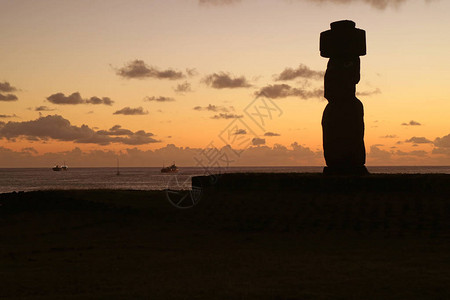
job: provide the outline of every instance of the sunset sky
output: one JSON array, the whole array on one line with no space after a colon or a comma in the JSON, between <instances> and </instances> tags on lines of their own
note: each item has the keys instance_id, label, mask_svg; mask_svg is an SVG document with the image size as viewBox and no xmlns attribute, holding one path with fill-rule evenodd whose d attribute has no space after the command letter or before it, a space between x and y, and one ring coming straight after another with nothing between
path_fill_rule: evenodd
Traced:
<instances>
[{"instance_id":1,"label":"sunset sky","mask_svg":"<svg viewBox=\"0 0 450 300\"><path fill-rule=\"evenodd\" d=\"M195 166L205 151L214 147L227 154L229 165L323 165L321 119L327 101L323 97L323 75L328 61L319 55L319 35L335 20L350 19L367 34L367 55L361 58L361 81L357 86L357 93L365 108L365 139L368 165L450 165L450 17L450 1L438 0L199 0L88 0L65 1L55 0L0 0L0 167L47 167L65 161L71 166L115 166L117 156L128 166L158 166L176 161L178 165ZM262 117L251 113L265 102L264 126L258 125ZM268 98L255 98L263 90Z\"/></svg>"}]
</instances>

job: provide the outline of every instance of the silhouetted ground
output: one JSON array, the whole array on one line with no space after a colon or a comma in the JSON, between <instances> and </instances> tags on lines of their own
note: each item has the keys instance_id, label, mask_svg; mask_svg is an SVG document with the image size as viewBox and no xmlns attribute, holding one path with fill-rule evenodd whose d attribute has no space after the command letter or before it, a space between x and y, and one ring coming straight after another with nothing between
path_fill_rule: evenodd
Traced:
<instances>
[{"instance_id":1,"label":"silhouetted ground","mask_svg":"<svg viewBox=\"0 0 450 300\"><path fill-rule=\"evenodd\" d=\"M450 293L450 225L449 175L375 175L362 178L340 177L324 177L318 174L231 174L221 177L217 184L205 188L200 203L192 209L182 210L174 208L168 201L164 191L121 191L105 190L77 191L53 191L0 194L0 298L35 299L149 298L154 299L413 299L449 299Z\"/></svg>"}]
</instances>

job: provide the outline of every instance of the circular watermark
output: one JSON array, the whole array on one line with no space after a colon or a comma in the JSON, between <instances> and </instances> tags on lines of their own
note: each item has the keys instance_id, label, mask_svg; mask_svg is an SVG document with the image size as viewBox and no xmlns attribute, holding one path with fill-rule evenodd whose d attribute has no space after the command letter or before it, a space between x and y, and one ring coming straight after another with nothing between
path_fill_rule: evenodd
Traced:
<instances>
[{"instance_id":1,"label":"circular watermark","mask_svg":"<svg viewBox=\"0 0 450 300\"><path fill-rule=\"evenodd\" d=\"M167 188L165 190L166 197L170 204L179 209L186 209L191 208L198 204L201 198L202 192L202 187L192 185L192 176L188 176L187 178L183 178L177 175L172 175L169 180L167 184Z\"/></svg>"}]
</instances>

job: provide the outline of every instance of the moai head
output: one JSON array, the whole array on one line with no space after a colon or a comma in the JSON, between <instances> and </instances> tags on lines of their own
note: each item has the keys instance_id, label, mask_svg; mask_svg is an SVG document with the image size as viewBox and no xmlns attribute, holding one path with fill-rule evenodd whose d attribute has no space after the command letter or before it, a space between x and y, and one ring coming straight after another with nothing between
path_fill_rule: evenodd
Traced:
<instances>
[{"instance_id":1,"label":"moai head","mask_svg":"<svg viewBox=\"0 0 450 300\"><path fill-rule=\"evenodd\" d=\"M359 56L355 58L330 58L324 78L324 97L330 102L336 102L351 101L355 98L356 86L360 79L360 61Z\"/></svg>"},{"instance_id":2,"label":"moai head","mask_svg":"<svg viewBox=\"0 0 450 300\"><path fill-rule=\"evenodd\" d=\"M356 85L360 79L360 61L359 56L366 55L365 31L354 27L355 23L352 21L345 20L331 23L331 29L321 33L320 38L320 52L322 57L330 58L324 80L324 96L329 101L344 101L353 100L355 95Z\"/></svg>"},{"instance_id":3,"label":"moai head","mask_svg":"<svg viewBox=\"0 0 450 300\"><path fill-rule=\"evenodd\" d=\"M341 21L337 21L330 24L331 30L324 31L320 35L320 52L322 57L331 58L357 57L366 55L366 44L365 31L357 28L355 28L355 22L348 20L343 20Z\"/></svg>"}]
</instances>

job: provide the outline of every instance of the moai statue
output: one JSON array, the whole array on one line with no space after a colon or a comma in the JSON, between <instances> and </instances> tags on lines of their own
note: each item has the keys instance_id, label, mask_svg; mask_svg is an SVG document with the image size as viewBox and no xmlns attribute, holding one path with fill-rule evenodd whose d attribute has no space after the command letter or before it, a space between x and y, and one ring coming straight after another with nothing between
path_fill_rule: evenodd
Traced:
<instances>
[{"instance_id":1,"label":"moai statue","mask_svg":"<svg viewBox=\"0 0 450 300\"><path fill-rule=\"evenodd\" d=\"M321 33L320 38L320 55L329 59L324 79L324 96L329 102L324 111L322 121L324 157L327 165L324 169L324 174L351 175L360 175L368 173L365 164L365 159L363 106L360 100L355 97L356 85L360 80L360 56L366 55L366 48L365 31L357 28L356 29L354 21L344 20L331 23L331 29Z\"/></svg>"}]
</instances>

